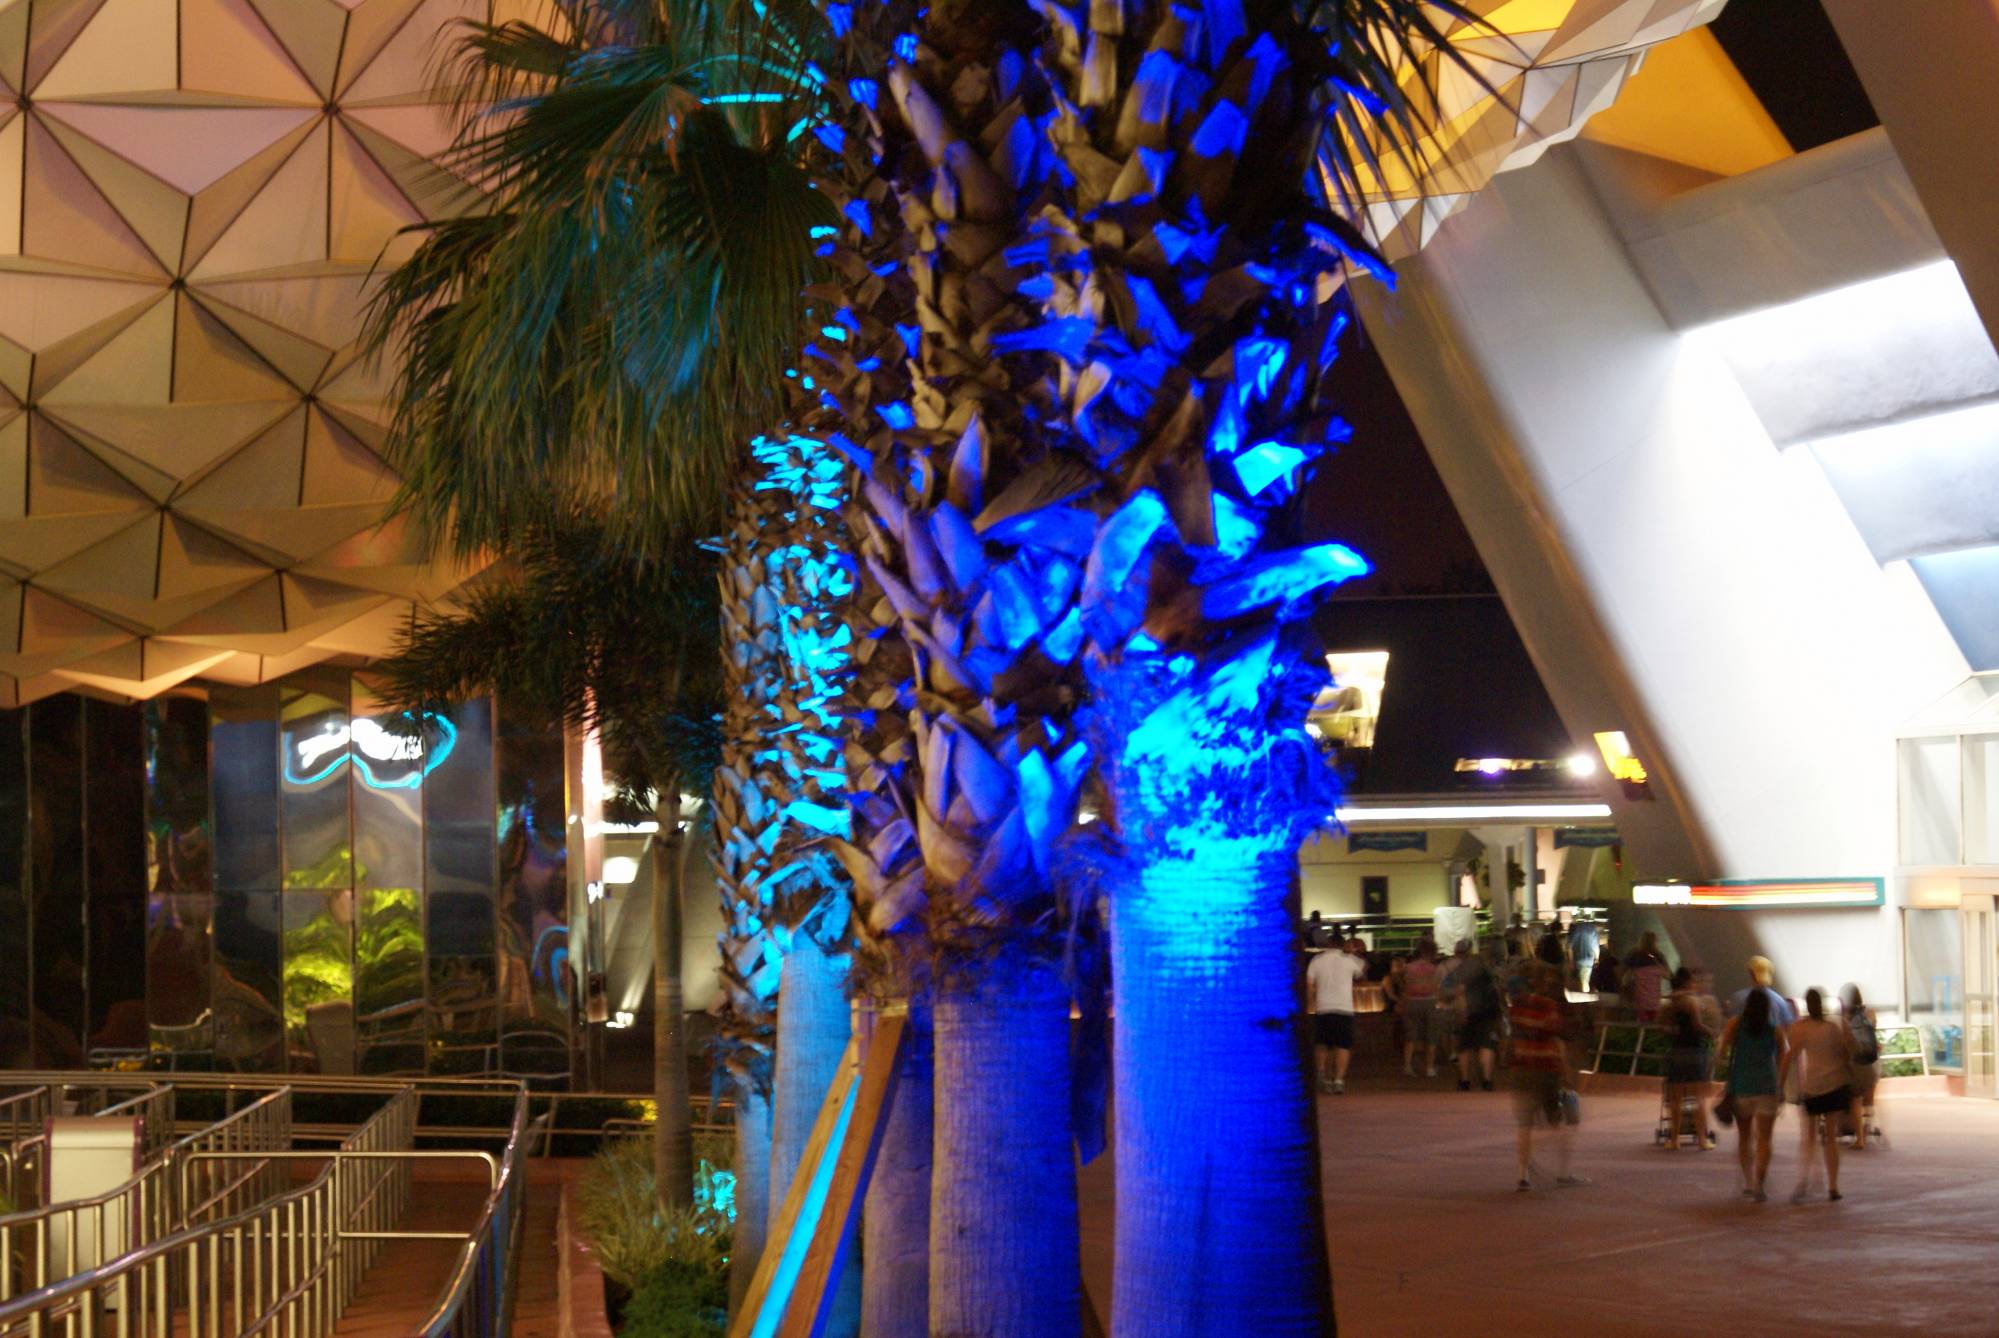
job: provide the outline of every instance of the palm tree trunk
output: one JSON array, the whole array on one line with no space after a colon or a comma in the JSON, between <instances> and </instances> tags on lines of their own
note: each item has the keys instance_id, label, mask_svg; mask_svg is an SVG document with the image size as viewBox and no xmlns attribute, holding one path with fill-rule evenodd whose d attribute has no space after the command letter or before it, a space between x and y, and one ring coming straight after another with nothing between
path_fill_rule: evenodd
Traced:
<instances>
[{"instance_id":1,"label":"palm tree trunk","mask_svg":"<svg viewBox=\"0 0 1999 1338\"><path fill-rule=\"evenodd\" d=\"M733 1229L730 1280L731 1313L746 1293L762 1255L767 1230L772 1146L770 1101L767 1095L748 1084L737 1093L734 1104L735 1157L735 1220Z\"/></svg>"},{"instance_id":2,"label":"palm tree trunk","mask_svg":"<svg viewBox=\"0 0 1999 1338\"><path fill-rule=\"evenodd\" d=\"M1075 1169L1070 1120L1069 994L1052 965L1001 961L973 982L958 982L936 994L934 1030L934 1160L931 1196L929 1332L941 1338L1075 1338L1081 1332L1081 1291Z\"/></svg>"},{"instance_id":3,"label":"palm tree trunk","mask_svg":"<svg viewBox=\"0 0 1999 1338\"><path fill-rule=\"evenodd\" d=\"M676 782L656 802L658 829L653 841L652 933L654 949L654 1095L655 1103L654 1172L659 1200L665 1208L689 1204L693 1199L692 1130L681 969L686 865L686 835L680 817L680 798Z\"/></svg>"},{"instance_id":4,"label":"palm tree trunk","mask_svg":"<svg viewBox=\"0 0 1999 1338\"><path fill-rule=\"evenodd\" d=\"M1300 987L1292 942L1290 853L1233 861L1163 861L1141 866L1134 884L1111 899L1117 1212L1112 1331L1124 1338L1238 1338L1242 1335L1322 1335L1334 1332L1330 1273L1320 1211L1320 1169L1299 1019ZM1217 1103L1225 1093L1229 1119L1217 1118Z\"/></svg>"},{"instance_id":5,"label":"palm tree trunk","mask_svg":"<svg viewBox=\"0 0 1999 1338\"><path fill-rule=\"evenodd\" d=\"M928 1316L930 1203L933 1155L933 1055L928 1010L913 1004L904 1038L895 1094L880 1141L864 1207L863 1232L862 1338L924 1338Z\"/></svg>"},{"instance_id":6,"label":"palm tree trunk","mask_svg":"<svg viewBox=\"0 0 1999 1338\"><path fill-rule=\"evenodd\" d=\"M852 1031L851 1010L847 995L848 957L829 953L807 933L794 934L791 949L784 957L778 995L778 1034L773 1083L773 1133L770 1166L768 1239L774 1242L784 1199L799 1168L818 1112L836 1077ZM823 1333L829 1338L852 1338L859 1326L859 1270L850 1265L841 1273L839 1301Z\"/></svg>"}]
</instances>

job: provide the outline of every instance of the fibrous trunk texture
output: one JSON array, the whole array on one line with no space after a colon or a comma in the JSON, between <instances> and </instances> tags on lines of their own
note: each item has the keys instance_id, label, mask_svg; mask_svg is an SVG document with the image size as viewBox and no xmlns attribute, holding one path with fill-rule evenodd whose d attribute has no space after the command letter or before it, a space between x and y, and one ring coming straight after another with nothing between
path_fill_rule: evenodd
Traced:
<instances>
[{"instance_id":1,"label":"fibrous trunk texture","mask_svg":"<svg viewBox=\"0 0 1999 1338\"><path fill-rule=\"evenodd\" d=\"M931 1193L929 1333L935 1338L1076 1338L1082 1328L1075 1162L1070 1129L1068 992L1053 969L1027 962L1017 967L1000 966L978 983L939 990L934 1004L934 1161Z\"/></svg>"},{"instance_id":2,"label":"fibrous trunk texture","mask_svg":"<svg viewBox=\"0 0 1999 1338\"><path fill-rule=\"evenodd\" d=\"M1331 1331L1330 1276L1318 1214L1319 1170L1299 1024L1299 985L1289 911L1287 855L1241 863L1177 861L1141 866L1113 901L1111 942L1114 1010L1116 1246L1112 1331L1122 1338L1241 1338L1245 1335L1318 1335Z\"/></svg>"},{"instance_id":3,"label":"fibrous trunk texture","mask_svg":"<svg viewBox=\"0 0 1999 1338\"><path fill-rule=\"evenodd\" d=\"M730 1301L732 1310L746 1293L762 1255L767 1229L772 1144L771 1111L768 1096L753 1087L737 1094L734 1105L735 1191L736 1217L732 1234L730 1269Z\"/></svg>"},{"instance_id":4,"label":"fibrous trunk texture","mask_svg":"<svg viewBox=\"0 0 1999 1338\"><path fill-rule=\"evenodd\" d=\"M933 1154L933 1050L928 1014L912 1009L904 1035L895 1094L881 1136L864 1207L862 1252L863 1268L862 1338L922 1338L927 1333L930 1207Z\"/></svg>"},{"instance_id":5,"label":"fibrous trunk texture","mask_svg":"<svg viewBox=\"0 0 1999 1338\"><path fill-rule=\"evenodd\" d=\"M816 1118L838 1072L852 1029L847 987L848 960L845 954L829 954L811 937L799 934L785 957L778 1006L779 1043L775 1058L768 1239L775 1241L785 1197L798 1173ZM859 1325L859 1271L850 1261L837 1285L841 1294L823 1334L828 1338L852 1338Z\"/></svg>"},{"instance_id":6,"label":"fibrous trunk texture","mask_svg":"<svg viewBox=\"0 0 1999 1338\"><path fill-rule=\"evenodd\" d=\"M676 784L671 795L661 797L656 810L658 825L653 847L653 896L651 916L654 951L654 1084L655 1106L654 1171L658 1198L664 1207L681 1207L693 1201L692 1134L682 975L686 837Z\"/></svg>"}]
</instances>

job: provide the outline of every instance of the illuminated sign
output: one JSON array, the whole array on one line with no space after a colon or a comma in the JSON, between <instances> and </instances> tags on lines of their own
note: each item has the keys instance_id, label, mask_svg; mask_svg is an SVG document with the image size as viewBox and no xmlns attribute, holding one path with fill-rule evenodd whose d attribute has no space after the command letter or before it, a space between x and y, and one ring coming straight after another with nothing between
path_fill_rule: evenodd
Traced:
<instances>
[{"instance_id":1,"label":"illuminated sign","mask_svg":"<svg viewBox=\"0 0 1999 1338\"><path fill-rule=\"evenodd\" d=\"M1751 909L1833 907L1871 907L1885 904L1885 881L1880 878L1838 879L1725 880L1704 884L1639 884L1632 889L1636 904Z\"/></svg>"},{"instance_id":2,"label":"illuminated sign","mask_svg":"<svg viewBox=\"0 0 1999 1338\"><path fill-rule=\"evenodd\" d=\"M287 736L285 780L292 785L310 786L331 778L352 761L363 783L375 789L413 789L420 786L424 777L447 759L455 746L458 731L446 715L432 714L428 722L437 735L428 745L423 736L392 732L370 717L357 717L349 723L330 722L318 733Z\"/></svg>"}]
</instances>

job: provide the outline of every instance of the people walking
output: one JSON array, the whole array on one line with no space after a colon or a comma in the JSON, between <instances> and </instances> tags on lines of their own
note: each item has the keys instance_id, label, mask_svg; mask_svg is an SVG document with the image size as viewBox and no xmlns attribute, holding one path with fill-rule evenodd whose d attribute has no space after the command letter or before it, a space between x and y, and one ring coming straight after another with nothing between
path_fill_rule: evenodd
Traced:
<instances>
[{"instance_id":1,"label":"people walking","mask_svg":"<svg viewBox=\"0 0 1999 1338\"><path fill-rule=\"evenodd\" d=\"M1512 1027L1510 1078L1514 1091L1518 1191L1532 1189L1534 1126L1544 1121L1555 1152L1555 1186L1572 1187L1589 1183L1570 1171L1575 1124L1567 1095L1570 1087L1561 976L1556 969L1537 962L1529 971L1527 990L1513 1003L1510 1013Z\"/></svg>"},{"instance_id":2,"label":"people walking","mask_svg":"<svg viewBox=\"0 0 1999 1338\"><path fill-rule=\"evenodd\" d=\"M1709 1079L1713 1033L1692 969L1683 965L1672 976L1672 992L1661 1010L1660 1023L1669 1029L1671 1037L1664 1086L1669 1135L1664 1146L1673 1151L1679 1148L1679 1123L1683 1110L1692 1107L1698 1149L1706 1151L1716 1144L1709 1122Z\"/></svg>"},{"instance_id":3,"label":"people walking","mask_svg":"<svg viewBox=\"0 0 1999 1338\"><path fill-rule=\"evenodd\" d=\"M1773 987L1774 974L1771 962L1767 957L1756 955L1747 959L1746 968L1752 983L1731 996L1727 1012L1732 1017L1743 1013L1746 1000L1752 992L1760 991L1770 996L1772 1024L1786 1030L1797 1021L1797 1014L1794 1005Z\"/></svg>"},{"instance_id":4,"label":"people walking","mask_svg":"<svg viewBox=\"0 0 1999 1338\"><path fill-rule=\"evenodd\" d=\"M1354 1040L1355 981L1364 976L1366 968L1361 939L1354 937L1314 954L1307 970L1307 983L1312 1007L1319 1091L1330 1094L1343 1094Z\"/></svg>"},{"instance_id":5,"label":"people walking","mask_svg":"<svg viewBox=\"0 0 1999 1338\"><path fill-rule=\"evenodd\" d=\"M1741 1013L1725 1025L1719 1042L1720 1070L1724 1075L1724 1099L1728 1103L1738 1127L1738 1147L1744 1195L1762 1203L1766 1198L1765 1183L1771 1158L1771 1141L1779 1104L1780 1076L1788 1061L1789 1043L1785 1031L1774 1023L1769 993L1759 992L1751 996Z\"/></svg>"},{"instance_id":6,"label":"people walking","mask_svg":"<svg viewBox=\"0 0 1999 1338\"><path fill-rule=\"evenodd\" d=\"M1503 1018L1501 990L1488 963L1475 953L1469 940L1460 940L1454 951L1454 964L1447 983L1447 1001L1460 1018L1456 1055L1460 1091L1471 1091L1475 1071L1483 1091L1491 1091Z\"/></svg>"},{"instance_id":7,"label":"people walking","mask_svg":"<svg viewBox=\"0 0 1999 1338\"><path fill-rule=\"evenodd\" d=\"M1798 1088L1802 1110L1801 1166L1793 1202L1802 1202L1808 1197L1813 1166L1821 1151L1830 1201L1843 1198L1839 1188L1839 1120L1852 1104L1851 1051L1846 1026L1825 1018L1823 996L1816 987L1806 991L1806 1016L1793 1023L1789 1032L1791 1046L1786 1063L1799 1067Z\"/></svg>"},{"instance_id":8,"label":"people walking","mask_svg":"<svg viewBox=\"0 0 1999 1338\"><path fill-rule=\"evenodd\" d=\"M1435 1057L1439 972L1434 941L1426 937L1418 941L1414 953L1404 970L1403 993L1405 1014L1404 1073L1415 1076L1414 1059L1418 1047L1423 1052L1425 1076L1436 1077Z\"/></svg>"},{"instance_id":9,"label":"people walking","mask_svg":"<svg viewBox=\"0 0 1999 1338\"><path fill-rule=\"evenodd\" d=\"M1648 930L1642 937L1639 945L1625 960L1625 992L1640 1024L1649 1024L1655 1021L1665 992L1666 974L1665 962L1659 952L1656 933Z\"/></svg>"},{"instance_id":10,"label":"people walking","mask_svg":"<svg viewBox=\"0 0 1999 1338\"><path fill-rule=\"evenodd\" d=\"M1852 1151L1865 1151L1870 1133L1869 1122L1874 1113L1874 1101L1879 1079L1880 1050L1875 1014L1864 1002L1857 984L1848 983L1841 991L1842 1019L1848 1033L1852 1087L1851 1116L1854 1140Z\"/></svg>"},{"instance_id":11,"label":"people walking","mask_svg":"<svg viewBox=\"0 0 1999 1338\"><path fill-rule=\"evenodd\" d=\"M1599 932L1594 922L1578 916L1572 923L1568 932L1568 950L1574 966L1574 978L1579 992L1589 992L1592 987L1591 982L1600 949Z\"/></svg>"},{"instance_id":12,"label":"people walking","mask_svg":"<svg viewBox=\"0 0 1999 1338\"><path fill-rule=\"evenodd\" d=\"M1566 973L1567 961L1565 946L1565 937L1557 921L1550 921L1544 928L1535 948L1535 955L1540 961Z\"/></svg>"}]
</instances>

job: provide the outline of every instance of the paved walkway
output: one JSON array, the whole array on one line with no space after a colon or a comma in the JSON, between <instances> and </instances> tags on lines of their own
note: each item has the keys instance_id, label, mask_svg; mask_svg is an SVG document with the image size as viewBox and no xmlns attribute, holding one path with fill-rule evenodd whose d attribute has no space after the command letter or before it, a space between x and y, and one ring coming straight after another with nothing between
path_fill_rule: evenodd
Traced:
<instances>
[{"instance_id":1,"label":"paved walkway","mask_svg":"<svg viewBox=\"0 0 1999 1338\"><path fill-rule=\"evenodd\" d=\"M1778 1123L1767 1204L1740 1198L1732 1129L1714 1153L1654 1148L1657 1096L1586 1096L1574 1167L1595 1182L1586 1188L1515 1193L1510 1103L1507 1092L1459 1094L1441 1078L1431 1090L1380 1089L1358 1074L1349 1096L1318 1098L1337 1305L1343 1335L1443 1335L1718 1335L1724 1338L1770 1338L1777 1335L1999 1335L1999 1307L1990 1290L1999 1252L1999 1103L1925 1095L1882 1103L1892 1147L1842 1159L1843 1202L1788 1203L1796 1177L1798 1125L1788 1113ZM1109 1300L1112 1181L1108 1156L1082 1173L1085 1281L1101 1309Z\"/></svg>"}]
</instances>

